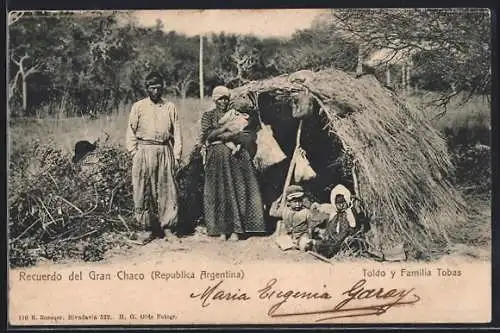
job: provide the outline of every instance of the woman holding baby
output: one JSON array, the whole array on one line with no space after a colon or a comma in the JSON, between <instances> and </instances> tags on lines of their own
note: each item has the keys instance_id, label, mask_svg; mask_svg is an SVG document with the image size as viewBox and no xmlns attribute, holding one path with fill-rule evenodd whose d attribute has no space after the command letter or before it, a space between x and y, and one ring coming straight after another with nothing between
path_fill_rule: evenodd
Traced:
<instances>
[{"instance_id":1,"label":"woman holding baby","mask_svg":"<svg viewBox=\"0 0 500 333\"><path fill-rule=\"evenodd\" d=\"M255 137L255 129L256 125L250 116L230 108L230 90L222 85L213 89L212 98L216 105L214 109L204 113L201 122L201 140L205 148L204 217L208 235L218 236L222 239L240 240L244 234L265 232L262 202L255 170L252 163L252 159L256 152Z\"/></svg>"}]
</instances>

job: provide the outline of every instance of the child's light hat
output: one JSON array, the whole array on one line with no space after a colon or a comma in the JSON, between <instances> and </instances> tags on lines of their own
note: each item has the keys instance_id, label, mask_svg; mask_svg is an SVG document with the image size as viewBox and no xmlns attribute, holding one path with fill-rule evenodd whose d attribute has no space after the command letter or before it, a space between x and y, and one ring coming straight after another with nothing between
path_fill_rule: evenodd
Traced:
<instances>
[{"instance_id":1,"label":"child's light hat","mask_svg":"<svg viewBox=\"0 0 500 333\"><path fill-rule=\"evenodd\" d=\"M286 198L287 200L291 200L303 197L304 195L304 191L302 186L298 185L291 185L287 187L286 192Z\"/></svg>"},{"instance_id":2,"label":"child's light hat","mask_svg":"<svg viewBox=\"0 0 500 333\"><path fill-rule=\"evenodd\" d=\"M330 197L330 201L332 205L335 205L335 200L338 194L344 197L346 202L348 202L348 204L351 200L351 193L344 185L340 184L338 184L332 189Z\"/></svg>"}]
</instances>

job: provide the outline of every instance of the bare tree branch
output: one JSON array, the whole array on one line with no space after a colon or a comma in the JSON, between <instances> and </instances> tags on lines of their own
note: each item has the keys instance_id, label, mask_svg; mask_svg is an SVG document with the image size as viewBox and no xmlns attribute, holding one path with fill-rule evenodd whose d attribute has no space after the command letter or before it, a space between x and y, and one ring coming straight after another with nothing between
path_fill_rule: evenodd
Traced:
<instances>
[{"instance_id":1,"label":"bare tree branch","mask_svg":"<svg viewBox=\"0 0 500 333\"><path fill-rule=\"evenodd\" d=\"M179 95L180 95L184 98L186 94L189 87L193 82L194 84L193 73L194 75L194 70L190 70L187 74L180 79L176 81L173 85L172 89Z\"/></svg>"},{"instance_id":2,"label":"bare tree branch","mask_svg":"<svg viewBox=\"0 0 500 333\"><path fill-rule=\"evenodd\" d=\"M40 71L41 66L42 68L42 63L37 63L26 71L24 76L27 77L35 73L39 73Z\"/></svg>"},{"instance_id":3,"label":"bare tree branch","mask_svg":"<svg viewBox=\"0 0 500 333\"><path fill-rule=\"evenodd\" d=\"M40 72L41 68L42 68L43 64L42 62L36 63L27 69L26 68L25 64L25 60L31 58L26 52L22 57L17 60L16 59L14 55L11 56L12 61L18 66L19 71L23 78L25 78L32 74Z\"/></svg>"}]
</instances>

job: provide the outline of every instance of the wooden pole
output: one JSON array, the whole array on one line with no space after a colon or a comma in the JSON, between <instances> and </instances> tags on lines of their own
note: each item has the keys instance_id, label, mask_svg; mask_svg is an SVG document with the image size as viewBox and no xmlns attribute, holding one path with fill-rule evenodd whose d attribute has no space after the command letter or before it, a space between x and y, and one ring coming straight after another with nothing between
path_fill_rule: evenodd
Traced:
<instances>
[{"instance_id":1,"label":"wooden pole","mask_svg":"<svg viewBox=\"0 0 500 333\"><path fill-rule=\"evenodd\" d=\"M300 146L300 141L302 124L303 120L300 120L297 131L296 139L296 143L294 151L287 174L285 182L279 207L283 207L285 203L286 199L286 195L285 195L287 187L289 186L295 165L295 163L296 157L298 153L298 149Z\"/></svg>"},{"instance_id":2,"label":"wooden pole","mask_svg":"<svg viewBox=\"0 0 500 333\"><path fill-rule=\"evenodd\" d=\"M407 93L410 93L411 91L411 64L409 64L407 65L406 80L406 89Z\"/></svg>"},{"instance_id":3,"label":"wooden pole","mask_svg":"<svg viewBox=\"0 0 500 333\"><path fill-rule=\"evenodd\" d=\"M200 95L200 99L203 99L204 97L204 83L203 64L203 36L204 35L200 34L199 54L199 85Z\"/></svg>"},{"instance_id":4,"label":"wooden pole","mask_svg":"<svg viewBox=\"0 0 500 333\"><path fill-rule=\"evenodd\" d=\"M402 89L403 91L406 90L406 83L407 85L406 76L406 64L404 63L402 64L401 75L401 79Z\"/></svg>"},{"instance_id":5,"label":"wooden pole","mask_svg":"<svg viewBox=\"0 0 500 333\"><path fill-rule=\"evenodd\" d=\"M358 46L357 64L356 71L356 75L359 76L363 74L363 59L364 47L361 41Z\"/></svg>"},{"instance_id":6,"label":"wooden pole","mask_svg":"<svg viewBox=\"0 0 500 333\"><path fill-rule=\"evenodd\" d=\"M307 253L327 263L333 264L332 263L328 258L327 258L313 251L309 251L305 252Z\"/></svg>"}]
</instances>

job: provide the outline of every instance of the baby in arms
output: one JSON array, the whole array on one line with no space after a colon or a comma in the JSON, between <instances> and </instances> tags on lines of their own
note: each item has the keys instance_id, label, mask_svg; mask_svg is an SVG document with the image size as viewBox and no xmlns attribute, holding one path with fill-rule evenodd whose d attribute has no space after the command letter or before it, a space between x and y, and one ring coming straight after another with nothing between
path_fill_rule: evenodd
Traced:
<instances>
[{"instance_id":1,"label":"baby in arms","mask_svg":"<svg viewBox=\"0 0 500 333\"><path fill-rule=\"evenodd\" d=\"M248 126L249 120L248 122L249 115L244 113L239 112L233 109L231 109L223 115L219 121L219 125L227 132L232 134L236 134L244 130ZM241 148L241 144L237 144L228 140L225 145L232 150L232 155L236 154Z\"/></svg>"}]
</instances>

